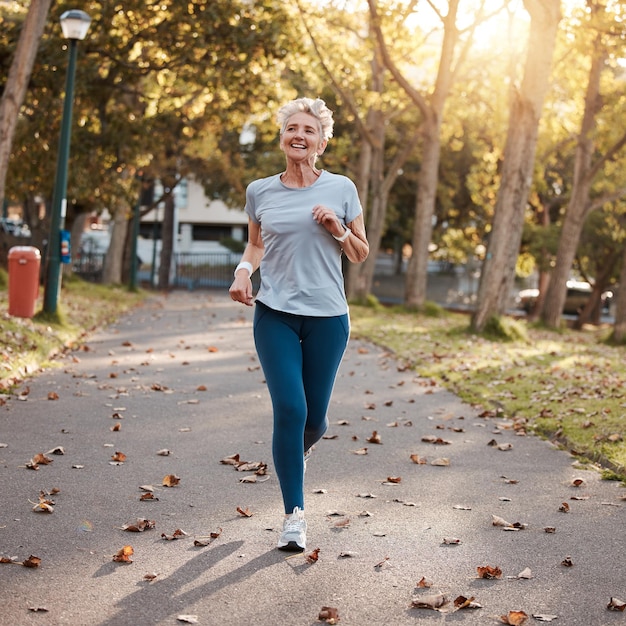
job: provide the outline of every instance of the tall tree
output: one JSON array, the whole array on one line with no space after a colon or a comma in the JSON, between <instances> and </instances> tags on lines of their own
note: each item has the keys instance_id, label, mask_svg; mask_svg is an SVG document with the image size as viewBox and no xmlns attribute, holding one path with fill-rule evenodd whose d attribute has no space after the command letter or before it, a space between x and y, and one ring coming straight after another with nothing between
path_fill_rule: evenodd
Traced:
<instances>
[{"instance_id":1,"label":"tall tree","mask_svg":"<svg viewBox=\"0 0 626 626\"><path fill-rule=\"evenodd\" d=\"M32 71L40 40L44 30L50 6L52 0L31 0L30 5L22 26L21 32L7 79L3 87L2 96L0 100L0 206L5 198L5 186L9 160L20 110L26 94L29 80Z\"/></svg>"},{"instance_id":2,"label":"tall tree","mask_svg":"<svg viewBox=\"0 0 626 626\"><path fill-rule=\"evenodd\" d=\"M590 48L591 58L583 115L577 138L571 193L562 228L554 267L552 271L541 318L547 326L555 328L559 326L569 278L586 217L593 210L601 207L605 202L626 195L626 187L619 185L611 189L592 195L594 184L602 174L607 177L606 166L617 158L626 145L626 132L618 127L618 136L609 138L610 144L602 146L597 129L600 114L605 104L601 88L603 74L609 67L608 62L613 47L623 33L612 24L614 15L607 14L606 3L589 0L588 5L591 10L590 28L595 32Z\"/></svg>"},{"instance_id":3,"label":"tall tree","mask_svg":"<svg viewBox=\"0 0 626 626\"><path fill-rule=\"evenodd\" d=\"M407 269L404 302L410 308L419 308L425 303L429 253L435 210L441 148L441 129L445 104L454 80L464 61L471 46L474 29L483 18L485 3L481 0L477 9L477 17L465 32L465 40L461 39L461 31L457 26L459 0L448 0L446 14L442 13L431 1L429 4L443 25L443 36L436 78L432 89L421 91L408 79L392 56L391 48L384 35L377 0L367 0L372 15L374 32L378 41L384 63L397 83L402 87L421 115L420 133L422 156L418 177L411 257ZM459 51L456 46L462 43Z\"/></svg>"},{"instance_id":4,"label":"tall tree","mask_svg":"<svg viewBox=\"0 0 626 626\"><path fill-rule=\"evenodd\" d=\"M482 331L490 317L504 314L514 281L516 264L521 241L525 213L532 176L539 124L545 96L549 86L550 72L558 25L561 19L560 0L524 0L524 5L531 18L523 80L519 90L512 86L509 124L503 159L501 181L496 202L493 222L479 285L477 307L472 317L471 326L473 330Z\"/></svg>"}]
</instances>

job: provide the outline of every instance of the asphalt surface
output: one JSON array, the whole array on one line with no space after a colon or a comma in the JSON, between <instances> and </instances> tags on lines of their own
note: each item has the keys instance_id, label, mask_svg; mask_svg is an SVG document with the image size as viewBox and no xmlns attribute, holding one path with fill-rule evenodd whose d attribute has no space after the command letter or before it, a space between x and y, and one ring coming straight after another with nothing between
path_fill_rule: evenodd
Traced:
<instances>
[{"instance_id":1,"label":"asphalt surface","mask_svg":"<svg viewBox=\"0 0 626 626\"><path fill-rule=\"evenodd\" d=\"M343 625L496 624L511 611L525 611L529 623L551 620L559 626L600 626L626 623L626 613L606 609L611 597L626 600L626 490L619 483L602 481L597 471L579 468L575 458L537 438L517 435L506 418L486 416L427 379L407 370L383 349L352 339L342 365L329 415L331 426L308 463L305 486L308 545L304 555L290 555L275 549L282 516L280 492L271 461L271 405L252 343L252 309L231 303L225 292L177 292L154 298L113 325L90 336L84 348L64 355L58 366L29 380L0 406L0 555L17 561L0 565L0 625L132 626L178 624L182 616L210 625L312 625L323 607L334 607ZM256 475L219 462L234 453L244 461L268 463L267 475L252 483L240 481ZM441 593L450 601L441 611L412 607L413 601ZM40 493L55 490L53 513L35 512ZM473 597L482 608L452 609L458 596ZM148 519L156 526L139 533L122 530L125 525ZM25 467L38 452L54 461L35 470ZM132 564L112 560L125 545L133 546ZM500 568L501 578L479 579L478 567ZM494 515L524 528L508 531L492 524ZM42 560L36 569L19 564L32 555ZM144 487L152 487L155 500L140 500ZM181 479L175 487L161 485L169 474ZM123 463L111 459L118 451L126 455ZM179 528L186 534L171 541ZM449 465L431 464L445 458ZM417 586L425 578L430 588Z\"/></svg>"}]
</instances>

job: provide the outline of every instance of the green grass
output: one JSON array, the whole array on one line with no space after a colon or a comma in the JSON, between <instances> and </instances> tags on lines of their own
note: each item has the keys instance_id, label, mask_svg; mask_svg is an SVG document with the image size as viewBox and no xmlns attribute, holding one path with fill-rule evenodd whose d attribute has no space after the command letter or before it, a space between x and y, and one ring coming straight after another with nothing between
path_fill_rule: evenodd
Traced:
<instances>
[{"instance_id":1,"label":"green grass","mask_svg":"<svg viewBox=\"0 0 626 626\"><path fill-rule=\"evenodd\" d=\"M111 322L124 312L135 306L145 298L145 293L139 292L133 293L122 287L96 285L73 278L64 281L59 298L57 314L52 315L42 312L42 293L37 303L35 316L31 319L8 316L8 295L6 289L6 276L0 271L0 331L2 338L0 346L0 391L5 391L21 381L26 376L41 368L53 365L53 356L64 350L78 347L88 331Z\"/></svg>"},{"instance_id":2,"label":"green grass","mask_svg":"<svg viewBox=\"0 0 626 626\"><path fill-rule=\"evenodd\" d=\"M504 417L527 420L529 429L544 437L554 439L573 452L602 465L622 478L626 478L626 348L606 344L607 329L591 331L560 330L556 332L528 325L524 322L507 319L491 321L482 335L469 333L469 320L467 315L447 312L437 316L406 312L398 308L381 311L352 304L351 311L353 336L367 339L394 352L398 358L422 376L431 377L469 403L487 409L500 409Z\"/></svg>"}]
</instances>

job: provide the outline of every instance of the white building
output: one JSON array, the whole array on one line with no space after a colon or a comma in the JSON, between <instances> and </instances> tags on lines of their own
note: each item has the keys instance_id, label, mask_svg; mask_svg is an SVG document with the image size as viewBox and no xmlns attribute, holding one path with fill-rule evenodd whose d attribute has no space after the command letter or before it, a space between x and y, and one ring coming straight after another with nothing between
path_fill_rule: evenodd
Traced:
<instances>
[{"instance_id":1,"label":"white building","mask_svg":"<svg viewBox=\"0 0 626 626\"><path fill-rule=\"evenodd\" d=\"M192 180L182 180L174 191L175 213L175 225L174 230L177 234L174 245L174 253L197 253L226 251L219 243L223 238L246 242L248 218L243 209L231 208L220 200L211 200L205 196L203 186ZM143 239L154 239L154 233L160 241L160 229L163 218L163 207L161 206L141 217L140 234ZM162 193L161 185L156 183L154 195L157 199Z\"/></svg>"}]
</instances>

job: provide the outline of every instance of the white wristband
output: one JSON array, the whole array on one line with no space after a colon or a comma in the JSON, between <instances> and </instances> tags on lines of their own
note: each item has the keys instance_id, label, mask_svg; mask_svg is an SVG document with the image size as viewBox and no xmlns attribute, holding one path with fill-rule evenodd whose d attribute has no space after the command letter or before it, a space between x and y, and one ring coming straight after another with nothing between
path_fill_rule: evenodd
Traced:
<instances>
[{"instance_id":1,"label":"white wristband","mask_svg":"<svg viewBox=\"0 0 626 626\"><path fill-rule=\"evenodd\" d=\"M241 269L246 269L248 272L249 276L251 276L253 272L253 267L251 263L246 261L241 261L237 266L234 271L234 274L236 278L237 272Z\"/></svg>"},{"instance_id":2,"label":"white wristband","mask_svg":"<svg viewBox=\"0 0 626 626\"><path fill-rule=\"evenodd\" d=\"M337 241L342 242L346 240L351 233L352 232L348 227L344 226L345 230L345 232L340 237L333 235L332 235Z\"/></svg>"}]
</instances>

